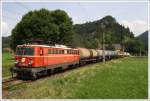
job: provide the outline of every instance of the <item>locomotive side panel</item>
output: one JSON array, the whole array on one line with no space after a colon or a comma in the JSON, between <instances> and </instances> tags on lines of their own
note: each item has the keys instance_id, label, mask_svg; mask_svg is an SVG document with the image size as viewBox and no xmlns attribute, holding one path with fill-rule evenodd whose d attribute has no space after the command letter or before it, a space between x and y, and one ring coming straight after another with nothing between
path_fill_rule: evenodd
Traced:
<instances>
[{"instance_id":1,"label":"locomotive side panel","mask_svg":"<svg viewBox=\"0 0 150 101\"><path fill-rule=\"evenodd\" d=\"M58 49L49 49L48 60L48 66L60 64L64 65L63 64L67 65L68 63L68 65L76 63L80 62L79 61L79 55L77 51L78 50L72 50Z\"/></svg>"}]
</instances>

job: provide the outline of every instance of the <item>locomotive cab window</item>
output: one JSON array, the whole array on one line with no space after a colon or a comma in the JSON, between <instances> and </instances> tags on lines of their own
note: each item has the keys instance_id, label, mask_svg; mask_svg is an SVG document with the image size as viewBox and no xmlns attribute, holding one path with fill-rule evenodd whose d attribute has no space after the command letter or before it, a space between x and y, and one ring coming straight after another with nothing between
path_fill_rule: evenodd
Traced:
<instances>
[{"instance_id":1,"label":"locomotive cab window","mask_svg":"<svg viewBox=\"0 0 150 101\"><path fill-rule=\"evenodd\" d=\"M16 53L16 55L34 55L34 48L26 47L18 47Z\"/></svg>"}]
</instances>

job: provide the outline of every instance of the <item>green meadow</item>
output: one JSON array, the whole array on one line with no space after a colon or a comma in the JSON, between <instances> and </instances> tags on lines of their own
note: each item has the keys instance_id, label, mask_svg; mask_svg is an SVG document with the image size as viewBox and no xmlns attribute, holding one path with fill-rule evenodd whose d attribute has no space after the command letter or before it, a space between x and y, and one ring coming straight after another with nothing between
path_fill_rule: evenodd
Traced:
<instances>
[{"instance_id":1,"label":"green meadow","mask_svg":"<svg viewBox=\"0 0 150 101\"><path fill-rule=\"evenodd\" d=\"M9 70L10 67L14 66L14 59L13 55L7 52L3 52L5 53L2 53L2 77L5 77L3 78L11 76L11 74Z\"/></svg>"},{"instance_id":2,"label":"green meadow","mask_svg":"<svg viewBox=\"0 0 150 101\"><path fill-rule=\"evenodd\" d=\"M108 61L104 63L101 62L84 66L67 71L63 73L56 74L49 77L44 78L28 83L24 83L17 85L13 86L7 90L5 94L3 92L3 98L14 98L21 99L28 98L32 99L36 98L43 99L56 99L54 98L62 99L60 98L67 99L65 98L74 99L147 99L148 97L148 58L146 57L142 58L132 57L128 57L126 58L117 59L109 61ZM7 70L10 65L12 65L12 60L8 60L10 61L3 61L3 71L4 76L8 75L9 74ZM7 56L2 60L6 60L10 57L5 54L3 54Z\"/></svg>"}]
</instances>

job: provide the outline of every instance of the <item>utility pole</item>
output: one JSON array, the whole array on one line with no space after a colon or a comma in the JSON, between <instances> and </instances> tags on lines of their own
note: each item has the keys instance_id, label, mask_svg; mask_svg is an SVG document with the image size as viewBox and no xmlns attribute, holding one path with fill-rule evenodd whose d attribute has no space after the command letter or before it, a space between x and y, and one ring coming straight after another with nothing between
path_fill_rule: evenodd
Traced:
<instances>
[{"instance_id":1,"label":"utility pole","mask_svg":"<svg viewBox=\"0 0 150 101\"><path fill-rule=\"evenodd\" d=\"M103 58L103 62L105 62L105 37L104 32L105 26L102 22L101 26L102 28L102 50Z\"/></svg>"},{"instance_id":2,"label":"utility pole","mask_svg":"<svg viewBox=\"0 0 150 101\"><path fill-rule=\"evenodd\" d=\"M141 46L140 49L140 54L139 54L141 57Z\"/></svg>"}]
</instances>

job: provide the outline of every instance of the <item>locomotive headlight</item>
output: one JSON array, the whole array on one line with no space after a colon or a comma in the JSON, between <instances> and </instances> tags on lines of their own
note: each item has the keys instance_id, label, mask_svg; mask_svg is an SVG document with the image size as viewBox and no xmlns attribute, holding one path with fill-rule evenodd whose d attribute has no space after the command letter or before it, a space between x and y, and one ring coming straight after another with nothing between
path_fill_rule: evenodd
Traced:
<instances>
[{"instance_id":1,"label":"locomotive headlight","mask_svg":"<svg viewBox=\"0 0 150 101\"><path fill-rule=\"evenodd\" d=\"M32 65L33 64L33 60L31 58L29 61L29 65Z\"/></svg>"},{"instance_id":2,"label":"locomotive headlight","mask_svg":"<svg viewBox=\"0 0 150 101\"><path fill-rule=\"evenodd\" d=\"M20 62L17 60L16 59L15 64L18 64Z\"/></svg>"},{"instance_id":3,"label":"locomotive headlight","mask_svg":"<svg viewBox=\"0 0 150 101\"><path fill-rule=\"evenodd\" d=\"M22 58L21 61L21 62L25 62L26 58Z\"/></svg>"}]
</instances>

